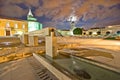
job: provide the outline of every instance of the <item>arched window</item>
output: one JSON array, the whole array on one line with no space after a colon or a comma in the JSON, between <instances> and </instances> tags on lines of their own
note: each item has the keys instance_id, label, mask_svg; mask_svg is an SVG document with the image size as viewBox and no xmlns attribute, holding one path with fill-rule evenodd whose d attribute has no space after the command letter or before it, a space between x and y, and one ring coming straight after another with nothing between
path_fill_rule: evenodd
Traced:
<instances>
[{"instance_id":1,"label":"arched window","mask_svg":"<svg viewBox=\"0 0 120 80\"><path fill-rule=\"evenodd\" d=\"M117 31L117 34L120 34L120 31Z\"/></svg>"},{"instance_id":2,"label":"arched window","mask_svg":"<svg viewBox=\"0 0 120 80\"><path fill-rule=\"evenodd\" d=\"M110 33L110 31L108 31L107 30L106 35L109 35Z\"/></svg>"},{"instance_id":3,"label":"arched window","mask_svg":"<svg viewBox=\"0 0 120 80\"><path fill-rule=\"evenodd\" d=\"M101 35L101 32L99 31L98 30L97 35Z\"/></svg>"},{"instance_id":4,"label":"arched window","mask_svg":"<svg viewBox=\"0 0 120 80\"><path fill-rule=\"evenodd\" d=\"M92 32L89 32L89 35L92 35Z\"/></svg>"}]
</instances>

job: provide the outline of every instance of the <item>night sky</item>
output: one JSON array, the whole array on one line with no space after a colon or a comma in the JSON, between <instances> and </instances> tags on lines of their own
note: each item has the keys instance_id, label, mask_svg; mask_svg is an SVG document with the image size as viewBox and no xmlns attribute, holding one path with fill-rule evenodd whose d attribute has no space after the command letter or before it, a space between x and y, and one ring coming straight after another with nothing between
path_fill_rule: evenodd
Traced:
<instances>
[{"instance_id":1,"label":"night sky","mask_svg":"<svg viewBox=\"0 0 120 80\"><path fill-rule=\"evenodd\" d=\"M53 26L59 29L69 29L70 27L70 25L68 21L66 20L70 17L68 16L75 14L73 15L77 16L76 27L82 27L86 29L94 27L102 27L110 25L116 25L120 24L120 0L0 0L0 16L2 17L13 18L22 19L26 20L27 17L28 9L31 8L34 15L38 20L39 22L43 24L44 27L49 27Z\"/></svg>"}]
</instances>

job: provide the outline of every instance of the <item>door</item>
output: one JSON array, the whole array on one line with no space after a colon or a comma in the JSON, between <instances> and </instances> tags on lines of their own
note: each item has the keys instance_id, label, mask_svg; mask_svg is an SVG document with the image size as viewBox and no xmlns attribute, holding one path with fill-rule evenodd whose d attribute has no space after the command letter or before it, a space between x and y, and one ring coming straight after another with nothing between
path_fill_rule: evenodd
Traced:
<instances>
[{"instance_id":1,"label":"door","mask_svg":"<svg viewBox=\"0 0 120 80\"><path fill-rule=\"evenodd\" d=\"M10 30L6 30L6 36L10 36Z\"/></svg>"}]
</instances>

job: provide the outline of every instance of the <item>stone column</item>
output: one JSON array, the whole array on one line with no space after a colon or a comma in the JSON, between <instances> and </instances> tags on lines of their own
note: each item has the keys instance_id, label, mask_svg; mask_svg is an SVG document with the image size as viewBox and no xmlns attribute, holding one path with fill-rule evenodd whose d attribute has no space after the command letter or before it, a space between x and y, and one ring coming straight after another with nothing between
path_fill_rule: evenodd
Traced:
<instances>
[{"instance_id":1,"label":"stone column","mask_svg":"<svg viewBox=\"0 0 120 80\"><path fill-rule=\"evenodd\" d=\"M38 46L38 39L39 41L38 37L39 36L34 36L34 46Z\"/></svg>"},{"instance_id":2,"label":"stone column","mask_svg":"<svg viewBox=\"0 0 120 80\"><path fill-rule=\"evenodd\" d=\"M38 36L29 36L29 46L38 46Z\"/></svg>"},{"instance_id":3,"label":"stone column","mask_svg":"<svg viewBox=\"0 0 120 80\"><path fill-rule=\"evenodd\" d=\"M28 44L29 42L28 38L28 34L23 34L21 37L21 42L25 44Z\"/></svg>"},{"instance_id":4,"label":"stone column","mask_svg":"<svg viewBox=\"0 0 120 80\"><path fill-rule=\"evenodd\" d=\"M45 44L46 48L46 55L52 57L50 58L55 58L57 55L57 40L55 36L54 37L54 32L51 32L51 36L46 36L45 41L46 46Z\"/></svg>"}]
</instances>

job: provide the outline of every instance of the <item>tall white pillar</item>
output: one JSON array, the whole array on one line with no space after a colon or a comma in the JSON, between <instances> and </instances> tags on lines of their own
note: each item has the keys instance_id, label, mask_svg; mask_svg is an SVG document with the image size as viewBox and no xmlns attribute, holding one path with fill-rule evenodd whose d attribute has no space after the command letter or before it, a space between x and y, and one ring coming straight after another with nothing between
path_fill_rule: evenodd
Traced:
<instances>
[{"instance_id":1,"label":"tall white pillar","mask_svg":"<svg viewBox=\"0 0 120 80\"><path fill-rule=\"evenodd\" d=\"M52 57L50 58L55 58L57 55L57 40L55 36L54 37L54 32L51 32L51 36L46 36L45 40L46 44L45 47L46 45L46 55Z\"/></svg>"}]
</instances>

